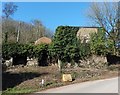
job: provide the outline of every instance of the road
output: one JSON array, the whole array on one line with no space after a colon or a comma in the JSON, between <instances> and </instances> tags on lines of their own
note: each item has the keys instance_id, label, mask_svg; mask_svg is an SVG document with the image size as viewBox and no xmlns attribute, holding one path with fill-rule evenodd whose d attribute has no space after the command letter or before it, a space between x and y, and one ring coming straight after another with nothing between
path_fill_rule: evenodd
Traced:
<instances>
[{"instance_id":1,"label":"road","mask_svg":"<svg viewBox=\"0 0 120 95\"><path fill-rule=\"evenodd\" d=\"M80 83L69 85L56 88L49 89L44 91L38 92L36 93L118 93L118 77L115 78L107 79L93 81L91 81Z\"/></svg>"}]
</instances>

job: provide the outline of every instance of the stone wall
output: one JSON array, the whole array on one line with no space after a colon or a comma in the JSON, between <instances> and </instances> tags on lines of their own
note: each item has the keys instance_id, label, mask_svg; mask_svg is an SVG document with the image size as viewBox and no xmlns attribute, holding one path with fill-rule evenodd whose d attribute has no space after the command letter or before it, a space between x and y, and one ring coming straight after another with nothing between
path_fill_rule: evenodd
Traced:
<instances>
[{"instance_id":1,"label":"stone wall","mask_svg":"<svg viewBox=\"0 0 120 95\"><path fill-rule=\"evenodd\" d=\"M25 65L30 66L38 66L39 64L37 59L29 58L27 58L27 64Z\"/></svg>"},{"instance_id":2,"label":"stone wall","mask_svg":"<svg viewBox=\"0 0 120 95\"><path fill-rule=\"evenodd\" d=\"M93 68L91 67L99 69L102 68L104 68L108 65L107 60L107 58L103 56L99 56L93 55L91 57L86 59L87 60L80 60L80 64L78 64L82 67L83 67L87 68L85 67L89 68Z\"/></svg>"},{"instance_id":3,"label":"stone wall","mask_svg":"<svg viewBox=\"0 0 120 95\"><path fill-rule=\"evenodd\" d=\"M87 28L80 28L77 33L77 38L81 40L82 44L85 40L86 43L89 42L90 38L90 34L93 33L97 33L98 32L98 28L87 27L89 28L85 27Z\"/></svg>"}]
</instances>

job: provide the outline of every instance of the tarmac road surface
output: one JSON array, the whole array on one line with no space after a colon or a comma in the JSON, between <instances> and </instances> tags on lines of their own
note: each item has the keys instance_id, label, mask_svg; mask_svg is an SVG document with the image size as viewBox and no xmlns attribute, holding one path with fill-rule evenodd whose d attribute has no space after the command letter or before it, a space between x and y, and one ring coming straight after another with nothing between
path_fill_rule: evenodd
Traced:
<instances>
[{"instance_id":1,"label":"tarmac road surface","mask_svg":"<svg viewBox=\"0 0 120 95\"><path fill-rule=\"evenodd\" d=\"M36 93L118 93L118 77L114 77L116 78L105 79L99 80L91 81L80 83L73 84L65 86L54 88L43 91L42 91Z\"/></svg>"}]
</instances>

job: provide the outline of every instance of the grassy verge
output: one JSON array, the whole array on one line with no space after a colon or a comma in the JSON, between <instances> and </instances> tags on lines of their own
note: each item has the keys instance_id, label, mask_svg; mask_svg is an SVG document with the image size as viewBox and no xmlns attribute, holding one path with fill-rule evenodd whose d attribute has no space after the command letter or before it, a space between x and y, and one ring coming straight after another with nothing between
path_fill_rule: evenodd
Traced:
<instances>
[{"instance_id":1,"label":"grassy verge","mask_svg":"<svg viewBox=\"0 0 120 95\"><path fill-rule=\"evenodd\" d=\"M7 89L3 91L2 95L22 95L24 94L36 92L47 89L52 88L58 87L70 84L78 83L87 81L91 81L101 79L109 78L113 77L118 76L118 73L117 68L119 67L113 66L112 66L106 69L99 69L83 68L77 67L79 68L64 69L61 74L57 69L59 68L55 67L51 67L52 66L48 67L33 67L27 68L29 67L23 67L16 69L9 70L5 75L3 79L4 79L5 86ZM65 74L63 73L68 73L72 75L73 81L71 82L62 82L62 74ZM40 83L41 79L45 79L45 82L44 86L41 86ZM14 85L10 87L9 85L12 85L14 82Z\"/></svg>"},{"instance_id":2,"label":"grassy verge","mask_svg":"<svg viewBox=\"0 0 120 95\"><path fill-rule=\"evenodd\" d=\"M19 89L15 87L14 88L10 88L2 92L2 95L20 95L28 93L31 93L37 91L37 89L28 89L30 88L22 89L24 88Z\"/></svg>"}]
</instances>

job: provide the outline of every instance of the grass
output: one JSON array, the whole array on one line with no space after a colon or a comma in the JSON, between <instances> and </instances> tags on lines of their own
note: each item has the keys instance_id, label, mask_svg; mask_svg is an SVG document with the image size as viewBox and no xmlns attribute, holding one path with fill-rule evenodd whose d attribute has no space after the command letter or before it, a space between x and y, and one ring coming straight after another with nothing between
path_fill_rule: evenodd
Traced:
<instances>
[{"instance_id":1,"label":"grass","mask_svg":"<svg viewBox=\"0 0 120 95\"><path fill-rule=\"evenodd\" d=\"M2 95L22 95L26 93L31 93L36 92L50 88L52 88L66 85L75 83L88 81L100 79L108 78L112 77L117 76L117 71L112 69L99 69L101 70L90 68L79 68L81 67L76 68L64 69L61 74L61 72L59 72L58 67L50 66L46 67L28 67L14 68L7 71L7 74L5 74L5 78L3 79L7 78L7 80L4 80L4 83L8 83L8 84L5 85L7 89L3 91ZM72 75L73 81L71 82L62 82L62 74L65 74L63 73L68 73ZM41 87L40 82L43 78L45 81L45 83L43 87L42 85ZM13 83L16 82L13 86L9 87L9 83L9 82ZM115 68L114 66L113 68Z\"/></svg>"},{"instance_id":2,"label":"grass","mask_svg":"<svg viewBox=\"0 0 120 95\"><path fill-rule=\"evenodd\" d=\"M1 95L19 95L23 94L30 93L37 91L37 89L27 89L29 88L23 89L24 88L19 89L15 87L13 88L9 88L1 93L3 94Z\"/></svg>"}]
</instances>

